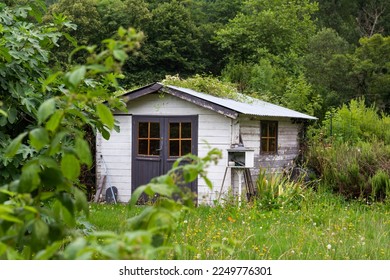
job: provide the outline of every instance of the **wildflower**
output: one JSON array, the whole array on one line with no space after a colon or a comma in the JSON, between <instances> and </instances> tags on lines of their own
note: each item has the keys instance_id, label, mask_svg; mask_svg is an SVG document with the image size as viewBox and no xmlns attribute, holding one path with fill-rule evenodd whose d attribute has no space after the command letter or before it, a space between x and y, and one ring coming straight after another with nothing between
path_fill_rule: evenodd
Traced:
<instances>
[{"instance_id":1,"label":"wildflower","mask_svg":"<svg viewBox=\"0 0 390 280\"><path fill-rule=\"evenodd\" d=\"M327 247L328 251L329 250L332 248L331 244L328 244Z\"/></svg>"},{"instance_id":2,"label":"wildflower","mask_svg":"<svg viewBox=\"0 0 390 280\"><path fill-rule=\"evenodd\" d=\"M196 257L198 259L202 258L201 257L201 254L197 254Z\"/></svg>"},{"instance_id":3,"label":"wildflower","mask_svg":"<svg viewBox=\"0 0 390 280\"><path fill-rule=\"evenodd\" d=\"M316 223L314 221L313 226L316 226Z\"/></svg>"},{"instance_id":4,"label":"wildflower","mask_svg":"<svg viewBox=\"0 0 390 280\"><path fill-rule=\"evenodd\" d=\"M186 220L184 220L183 223L186 224L189 222Z\"/></svg>"},{"instance_id":5,"label":"wildflower","mask_svg":"<svg viewBox=\"0 0 390 280\"><path fill-rule=\"evenodd\" d=\"M228 218L228 222L229 221L233 223L237 221L236 220L229 216Z\"/></svg>"}]
</instances>

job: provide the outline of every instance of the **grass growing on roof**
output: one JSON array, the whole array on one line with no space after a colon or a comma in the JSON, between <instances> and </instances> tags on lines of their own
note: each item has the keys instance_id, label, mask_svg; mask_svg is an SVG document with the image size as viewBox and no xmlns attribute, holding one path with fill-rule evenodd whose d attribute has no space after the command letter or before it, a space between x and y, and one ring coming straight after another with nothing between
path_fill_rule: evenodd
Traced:
<instances>
[{"instance_id":1,"label":"grass growing on roof","mask_svg":"<svg viewBox=\"0 0 390 280\"><path fill-rule=\"evenodd\" d=\"M241 102L245 102L249 103L254 101L247 96L238 92L234 84L227 82L223 82L214 77L210 76L202 76L197 74L197 75L190 77L186 79L181 79L178 75L172 76L166 76L162 83L162 84L186 88L218 97L223 98L227 98Z\"/></svg>"}]
</instances>

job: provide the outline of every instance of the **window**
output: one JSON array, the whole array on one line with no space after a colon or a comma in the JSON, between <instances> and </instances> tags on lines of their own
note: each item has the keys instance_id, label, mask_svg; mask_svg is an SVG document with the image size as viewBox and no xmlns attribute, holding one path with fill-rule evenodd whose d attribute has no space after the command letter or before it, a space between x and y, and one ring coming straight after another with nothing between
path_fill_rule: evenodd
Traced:
<instances>
[{"instance_id":1,"label":"window","mask_svg":"<svg viewBox=\"0 0 390 280\"><path fill-rule=\"evenodd\" d=\"M169 124L169 157L179 157L191 153L192 138L191 131L191 122L173 122Z\"/></svg>"},{"instance_id":2,"label":"window","mask_svg":"<svg viewBox=\"0 0 390 280\"><path fill-rule=\"evenodd\" d=\"M260 149L262 154L276 154L277 152L277 139L278 123L275 121L261 121L261 145Z\"/></svg>"},{"instance_id":3,"label":"window","mask_svg":"<svg viewBox=\"0 0 390 280\"><path fill-rule=\"evenodd\" d=\"M158 156L160 153L160 123L156 122L139 122L138 133L138 155L149 156Z\"/></svg>"}]
</instances>

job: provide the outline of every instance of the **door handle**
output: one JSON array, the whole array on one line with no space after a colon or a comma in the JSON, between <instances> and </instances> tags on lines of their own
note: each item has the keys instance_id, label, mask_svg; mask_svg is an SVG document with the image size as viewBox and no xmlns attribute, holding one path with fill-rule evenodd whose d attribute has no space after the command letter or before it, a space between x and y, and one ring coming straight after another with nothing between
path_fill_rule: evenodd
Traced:
<instances>
[{"instance_id":1,"label":"door handle","mask_svg":"<svg viewBox=\"0 0 390 280\"><path fill-rule=\"evenodd\" d=\"M160 138L160 147L155 151L161 151L163 148L163 138Z\"/></svg>"}]
</instances>

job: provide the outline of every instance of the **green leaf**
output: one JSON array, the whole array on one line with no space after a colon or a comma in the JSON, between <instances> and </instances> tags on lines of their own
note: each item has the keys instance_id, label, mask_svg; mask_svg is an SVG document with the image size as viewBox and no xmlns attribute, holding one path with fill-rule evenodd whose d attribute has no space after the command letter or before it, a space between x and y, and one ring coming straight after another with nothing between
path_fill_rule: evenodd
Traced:
<instances>
[{"instance_id":1,"label":"green leaf","mask_svg":"<svg viewBox=\"0 0 390 280\"><path fill-rule=\"evenodd\" d=\"M87 199L85 194L80 189L76 188L74 188L74 192L75 204L76 210L80 210L84 211L85 214L88 215L89 208Z\"/></svg>"},{"instance_id":2,"label":"green leaf","mask_svg":"<svg viewBox=\"0 0 390 280\"><path fill-rule=\"evenodd\" d=\"M5 152L5 156L8 157L13 157L17 152L20 146L23 139L27 134L27 132L25 132L21 134L14 139L12 141L8 147L6 148Z\"/></svg>"},{"instance_id":3,"label":"green leaf","mask_svg":"<svg viewBox=\"0 0 390 280\"><path fill-rule=\"evenodd\" d=\"M46 124L46 129L52 132L56 130L61 122L62 119L64 115L64 111L62 110L58 110L60 111L56 111L50 118Z\"/></svg>"},{"instance_id":4,"label":"green leaf","mask_svg":"<svg viewBox=\"0 0 390 280\"><path fill-rule=\"evenodd\" d=\"M17 117L17 110L14 108L10 108L10 110L8 110L7 115L9 123L13 124L16 121Z\"/></svg>"},{"instance_id":5,"label":"green leaf","mask_svg":"<svg viewBox=\"0 0 390 280\"><path fill-rule=\"evenodd\" d=\"M84 250L87 245L87 243L85 239L80 237L78 238L68 245L64 251L64 255L66 259L74 260L78 258L79 254Z\"/></svg>"},{"instance_id":6,"label":"green leaf","mask_svg":"<svg viewBox=\"0 0 390 280\"><path fill-rule=\"evenodd\" d=\"M73 226L75 225L75 219L74 214L71 208L72 205L67 205L71 203L66 201L61 201L61 203L59 200L55 201L52 208L55 216L57 220L62 220L66 225Z\"/></svg>"},{"instance_id":7,"label":"green leaf","mask_svg":"<svg viewBox=\"0 0 390 280\"><path fill-rule=\"evenodd\" d=\"M74 155L70 154L65 154L62 159L61 162L61 169L65 177L71 180L77 179L79 177L80 173L80 165L79 161Z\"/></svg>"},{"instance_id":8,"label":"green leaf","mask_svg":"<svg viewBox=\"0 0 390 280\"><path fill-rule=\"evenodd\" d=\"M86 66L79 66L79 67L72 71L68 73L67 73L66 77L68 81L72 86L77 87L80 83L85 77L86 71Z\"/></svg>"},{"instance_id":9,"label":"green leaf","mask_svg":"<svg viewBox=\"0 0 390 280\"><path fill-rule=\"evenodd\" d=\"M29 133L30 142L32 146L33 147L38 151L40 151L43 147L49 143L49 136L47 131L43 128L36 128Z\"/></svg>"},{"instance_id":10,"label":"green leaf","mask_svg":"<svg viewBox=\"0 0 390 280\"><path fill-rule=\"evenodd\" d=\"M102 136L105 140L109 140L110 136L110 132L108 131L104 128L102 128L101 132Z\"/></svg>"},{"instance_id":11,"label":"green leaf","mask_svg":"<svg viewBox=\"0 0 390 280\"><path fill-rule=\"evenodd\" d=\"M78 137L75 142L75 151L79 158L81 163L85 163L89 168L92 164L92 157L89 145L87 141L83 139Z\"/></svg>"},{"instance_id":12,"label":"green leaf","mask_svg":"<svg viewBox=\"0 0 390 280\"><path fill-rule=\"evenodd\" d=\"M54 256L53 255L59 251L63 244L63 242L62 241L59 241L55 242L43 250L39 251L34 258L34 260L47 260Z\"/></svg>"},{"instance_id":13,"label":"green leaf","mask_svg":"<svg viewBox=\"0 0 390 280\"><path fill-rule=\"evenodd\" d=\"M128 57L125 51L121 50L114 50L113 52L113 56L118 60L121 62L124 62L127 58Z\"/></svg>"},{"instance_id":14,"label":"green leaf","mask_svg":"<svg viewBox=\"0 0 390 280\"><path fill-rule=\"evenodd\" d=\"M37 160L33 160L35 161L31 161L28 165L23 166L18 189L18 192L23 193L27 193L32 191L35 190L40 183L41 181L39 174L41 170L39 163Z\"/></svg>"},{"instance_id":15,"label":"green leaf","mask_svg":"<svg viewBox=\"0 0 390 280\"><path fill-rule=\"evenodd\" d=\"M202 177L206 183L206 184L211 190L213 187L213 185L209 178L208 178L205 176Z\"/></svg>"},{"instance_id":16,"label":"green leaf","mask_svg":"<svg viewBox=\"0 0 390 280\"><path fill-rule=\"evenodd\" d=\"M61 146L63 138L66 136L66 132L62 131L55 133L55 136L54 136L52 141L50 145L50 149L49 154L51 156L55 154L60 151Z\"/></svg>"},{"instance_id":17,"label":"green leaf","mask_svg":"<svg viewBox=\"0 0 390 280\"><path fill-rule=\"evenodd\" d=\"M147 187L147 185L144 185L137 187L135 191L132 193L131 198L129 202L129 205L132 206L136 205L137 202L139 198L140 197Z\"/></svg>"},{"instance_id":18,"label":"green leaf","mask_svg":"<svg viewBox=\"0 0 390 280\"><path fill-rule=\"evenodd\" d=\"M64 180L62 172L59 169L55 168L44 168L40 175L41 180L44 185L50 188L52 186L56 186L60 185L64 183Z\"/></svg>"},{"instance_id":19,"label":"green leaf","mask_svg":"<svg viewBox=\"0 0 390 280\"><path fill-rule=\"evenodd\" d=\"M58 76L59 76L63 73L59 72L57 72L53 74L48 76L44 82L43 81L42 87L43 91L46 91L47 87L51 84L57 80Z\"/></svg>"},{"instance_id":20,"label":"green leaf","mask_svg":"<svg viewBox=\"0 0 390 280\"><path fill-rule=\"evenodd\" d=\"M11 215L5 213L1 213L0 211L0 220L3 220L15 223L22 224L23 222L23 221Z\"/></svg>"},{"instance_id":21,"label":"green leaf","mask_svg":"<svg viewBox=\"0 0 390 280\"><path fill-rule=\"evenodd\" d=\"M32 240L37 243L40 244L46 244L48 240L49 228L47 224L40 219L39 219L35 221L33 225L32 236Z\"/></svg>"},{"instance_id":22,"label":"green leaf","mask_svg":"<svg viewBox=\"0 0 390 280\"><path fill-rule=\"evenodd\" d=\"M37 117L38 115L38 123L41 124L51 115L55 112L55 102L54 98L50 98L41 104L38 110Z\"/></svg>"},{"instance_id":23,"label":"green leaf","mask_svg":"<svg viewBox=\"0 0 390 280\"><path fill-rule=\"evenodd\" d=\"M103 104L98 104L96 107L98 115L103 124L105 124L109 129L113 129L114 125L114 118L112 113L109 109L108 107Z\"/></svg>"}]
</instances>

